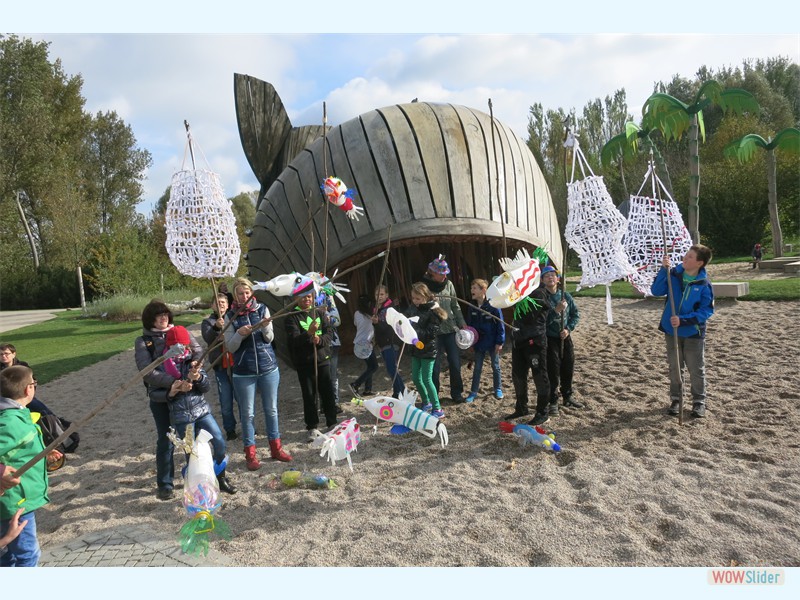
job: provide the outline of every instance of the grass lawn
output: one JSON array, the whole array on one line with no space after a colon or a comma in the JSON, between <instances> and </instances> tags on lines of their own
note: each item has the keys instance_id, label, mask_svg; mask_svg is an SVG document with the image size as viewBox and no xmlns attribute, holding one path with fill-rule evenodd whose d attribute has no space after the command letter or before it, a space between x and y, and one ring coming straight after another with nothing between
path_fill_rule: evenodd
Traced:
<instances>
[{"instance_id":1,"label":"grass lawn","mask_svg":"<svg viewBox=\"0 0 800 600\"><path fill-rule=\"evenodd\" d=\"M81 317L80 311L58 312L55 319L0 334L1 341L13 344L17 349L17 358L31 364L38 382L46 383L58 377L104 360L133 347L135 338L142 334L141 320L119 322ZM189 326L200 322L205 314L186 314L175 317L175 324Z\"/></svg>"}]
</instances>

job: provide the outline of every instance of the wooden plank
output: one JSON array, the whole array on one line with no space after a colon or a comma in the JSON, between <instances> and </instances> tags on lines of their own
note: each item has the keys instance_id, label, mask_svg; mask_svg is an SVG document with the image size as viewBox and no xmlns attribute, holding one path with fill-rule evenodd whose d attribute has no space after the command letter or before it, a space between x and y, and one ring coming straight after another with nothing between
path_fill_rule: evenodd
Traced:
<instances>
[{"instance_id":1,"label":"wooden plank","mask_svg":"<svg viewBox=\"0 0 800 600\"><path fill-rule=\"evenodd\" d=\"M366 203L364 199L363 192L354 173L350 168L350 162L342 135L342 128L340 126L332 128L327 137L329 162L331 166L331 174L341 179L348 188L353 188L356 192L353 202L363 208ZM371 226L369 222L369 217L363 216L356 221L347 217L340 209L332 207L330 218L336 222L336 228L339 233L339 241L342 246L350 244L359 236L371 230ZM328 247L328 255L332 252L334 248ZM336 211L339 215L332 215Z\"/></svg>"},{"instance_id":2,"label":"wooden plank","mask_svg":"<svg viewBox=\"0 0 800 600\"><path fill-rule=\"evenodd\" d=\"M488 178L491 201L490 200L491 220L499 223L501 219L508 223L506 212L504 170L498 168L502 163L502 149L496 133L493 129L489 114L473 111L482 126L487 154Z\"/></svg>"},{"instance_id":3,"label":"wooden plank","mask_svg":"<svg viewBox=\"0 0 800 600\"><path fill-rule=\"evenodd\" d=\"M435 216L435 211L427 179L414 135L405 113L397 106L390 106L380 110L395 143L400 174L404 181L404 187L407 191L411 213L410 218L417 219L431 218Z\"/></svg>"},{"instance_id":4,"label":"wooden plank","mask_svg":"<svg viewBox=\"0 0 800 600\"><path fill-rule=\"evenodd\" d=\"M516 192L516 182L514 164L514 158L508 138L507 130L495 118L495 126L496 136L500 144L498 147L498 156L500 157L503 177L503 187L505 191L505 199L504 208L506 212L506 223L511 225L520 226L517 215L518 211Z\"/></svg>"},{"instance_id":5,"label":"wooden plank","mask_svg":"<svg viewBox=\"0 0 800 600\"><path fill-rule=\"evenodd\" d=\"M370 149L360 119L353 119L340 125L342 140L347 161L353 168L353 176L355 184L364 205L369 205L370 213L370 218L366 219L362 217L359 221L353 221L353 227L357 238L377 229L381 230L391 224L392 220L387 206L388 200L385 195L381 179L371 155Z\"/></svg>"},{"instance_id":6,"label":"wooden plank","mask_svg":"<svg viewBox=\"0 0 800 600\"><path fill-rule=\"evenodd\" d=\"M451 180L454 216L459 217L475 217L475 204L473 196L471 168L464 131L461 126L461 122L453 106L448 104L444 105L431 105L438 121L444 144L446 161Z\"/></svg>"},{"instance_id":7,"label":"wooden plank","mask_svg":"<svg viewBox=\"0 0 800 600\"><path fill-rule=\"evenodd\" d=\"M422 162L433 202L436 217L452 217L455 213L445 158L445 150L441 135L441 130L432 108L428 103L419 103L405 104L400 106L410 122L413 133L417 141Z\"/></svg>"},{"instance_id":8,"label":"wooden plank","mask_svg":"<svg viewBox=\"0 0 800 600\"><path fill-rule=\"evenodd\" d=\"M465 136L466 152L470 165L470 176L472 188L473 208L475 218L488 220L492 218L491 193L489 186L489 171L486 138L481 124L472 110L462 106L454 106Z\"/></svg>"},{"instance_id":9,"label":"wooden plank","mask_svg":"<svg viewBox=\"0 0 800 600\"><path fill-rule=\"evenodd\" d=\"M295 218L301 226L308 222L309 217L315 216L307 228L309 251L306 260L307 270L320 270L324 259L326 242L325 237L326 210L324 196L320 188L322 167L322 155L321 151L323 140L319 139L295 158L289 166L297 172L298 180L302 187L292 190L289 204L295 214ZM327 244L329 252L331 246L341 246L335 235L336 231L329 227ZM314 215L319 206L323 208Z\"/></svg>"},{"instance_id":10,"label":"wooden plank","mask_svg":"<svg viewBox=\"0 0 800 600\"><path fill-rule=\"evenodd\" d=\"M310 262L310 240L307 229L300 233L307 220L307 210L298 215L296 198L303 197L302 184L295 169L290 167L286 169L278 181L281 187L270 192L278 192L274 202L271 194L268 199L275 209L278 220L283 224L290 239L295 239L299 233L300 237L293 249L289 252L289 256L286 262L291 266L291 270L296 270L304 273L309 270Z\"/></svg>"},{"instance_id":11,"label":"wooden plank","mask_svg":"<svg viewBox=\"0 0 800 600\"><path fill-rule=\"evenodd\" d=\"M398 155L392 133L380 109L363 114L361 118L376 167L383 184L389 215L389 222L393 223L406 221L412 218L412 210L401 171Z\"/></svg>"}]
</instances>

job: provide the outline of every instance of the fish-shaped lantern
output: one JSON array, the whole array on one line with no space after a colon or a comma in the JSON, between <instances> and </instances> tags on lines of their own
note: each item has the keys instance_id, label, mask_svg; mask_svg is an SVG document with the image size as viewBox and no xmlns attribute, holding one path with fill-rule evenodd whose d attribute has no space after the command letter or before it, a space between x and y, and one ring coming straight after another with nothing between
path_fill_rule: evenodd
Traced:
<instances>
[{"instance_id":1,"label":"fish-shaped lantern","mask_svg":"<svg viewBox=\"0 0 800 600\"><path fill-rule=\"evenodd\" d=\"M390 306L386 312L385 317L386 321L393 329L396 335L405 343L414 346L419 349L424 348L424 343L419 340L416 331L411 323L418 321L419 317L407 317Z\"/></svg>"},{"instance_id":2,"label":"fish-shaped lantern","mask_svg":"<svg viewBox=\"0 0 800 600\"><path fill-rule=\"evenodd\" d=\"M363 399L362 403L365 408L379 419L395 424L390 431L394 434L402 434L411 431L416 431L430 438L434 438L438 433L443 449L447 444L449 440L445 425L436 417L415 407L417 392L411 392L406 388L399 398L383 396L377 396Z\"/></svg>"},{"instance_id":3,"label":"fish-shaped lantern","mask_svg":"<svg viewBox=\"0 0 800 600\"><path fill-rule=\"evenodd\" d=\"M352 460L350 454L356 450L361 438L361 434L360 427L355 418L350 418L340 423L330 432L321 434L313 441L312 446L317 448L321 448L320 456L325 456L335 467L335 461L346 459L351 471L353 471Z\"/></svg>"},{"instance_id":4,"label":"fish-shaped lantern","mask_svg":"<svg viewBox=\"0 0 800 600\"><path fill-rule=\"evenodd\" d=\"M364 209L353 204L352 198L355 194L354 190L349 190L342 180L336 177L327 177L321 186L322 191L330 203L340 208L351 219L358 220L360 214L364 214Z\"/></svg>"}]
</instances>

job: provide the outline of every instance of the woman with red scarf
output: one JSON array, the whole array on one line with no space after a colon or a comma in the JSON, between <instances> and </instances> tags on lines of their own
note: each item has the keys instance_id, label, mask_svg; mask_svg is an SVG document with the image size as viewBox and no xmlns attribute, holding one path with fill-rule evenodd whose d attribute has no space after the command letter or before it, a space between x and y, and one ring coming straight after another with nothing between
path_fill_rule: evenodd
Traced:
<instances>
[{"instance_id":1,"label":"woman with red scarf","mask_svg":"<svg viewBox=\"0 0 800 600\"><path fill-rule=\"evenodd\" d=\"M265 415L271 458L283 462L291 461L292 457L282 448L278 419L277 398L280 379L277 360L272 344L274 333L268 308L253 296L253 284L245 278L237 278L233 288L234 301L226 316L226 322L233 321L227 328L225 338L227 348L234 356L232 369L234 392L239 404L243 444L248 470L258 470L261 465L256 455L254 427L254 412L256 391L260 391L263 410Z\"/></svg>"}]
</instances>

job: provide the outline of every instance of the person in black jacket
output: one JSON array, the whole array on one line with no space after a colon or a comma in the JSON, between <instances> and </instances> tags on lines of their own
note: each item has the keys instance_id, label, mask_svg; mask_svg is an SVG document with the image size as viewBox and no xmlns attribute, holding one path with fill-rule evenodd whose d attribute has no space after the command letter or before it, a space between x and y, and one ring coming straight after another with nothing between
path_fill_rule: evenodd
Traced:
<instances>
[{"instance_id":1,"label":"person in black jacket","mask_svg":"<svg viewBox=\"0 0 800 600\"><path fill-rule=\"evenodd\" d=\"M545 289L540 286L528 297L519 302L515 307L513 325L516 329L512 333L512 378L516 399L515 411L506 416L506 420L516 419L528 415L528 373L532 374L537 392L536 414L529 424L539 425L549 420L549 407L550 387L547 372L547 340L546 331L547 315L550 309Z\"/></svg>"},{"instance_id":2,"label":"person in black jacket","mask_svg":"<svg viewBox=\"0 0 800 600\"><path fill-rule=\"evenodd\" d=\"M201 335L211 349L208 354L208 360L213 366L223 424L228 442L237 439L236 426L236 419L234 415L234 399L232 377L232 360L233 356L227 349L222 338L222 331L224 327L224 319L229 307L228 299L226 294L219 292L213 304L213 312L201 322Z\"/></svg>"},{"instance_id":3,"label":"person in black jacket","mask_svg":"<svg viewBox=\"0 0 800 600\"><path fill-rule=\"evenodd\" d=\"M433 294L426 284L418 282L411 285L410 296L413 305L407 311L407 317L418 317L418 321L411 322L417 334L419 341L423 344L422 348L411 346L412 366L412 378L423 403L422 410L438 418L443 418L445 414L441 407L439 398L433 378L434 366L438 351L437 340L442 322L448 319L447 312L438 305Z\"/></svg>"},{"instance_id":4,"label":"person in black jacket","mask_svg":"<svg viewBox=\"0 0 800 600\"><path fill-rule=\"evenodd\" d=\"M385 285L380 285L375 288L376 302L376 308L372 317L375 334L375 342L381 353L387 373L392 382L392 396L399 398L406 387L399 372L398 357L395 346L399 341L393 329L386 321L386 315L388 308L393 307L393 302L389 296L388 289Z\"/></svg>"},{"instance_id":5,"label":"person in black jacket","mask_svg":"<svg viewBox=\"0 0 800 600\"><path fill-rule=\"evenodd\" d=\"M325 311L315 307L314 297L316 293L312 291L300 297L292 313L285 318L285 323L289 353L297 373L303 399L304 418L310 442L322 433L317 429L319 422L319 412L317 406L317 392L319 394L328 429L333 428L337 423L335 398L330 369L332 330L329 319Z\"/></svg>"}]
</instances>

